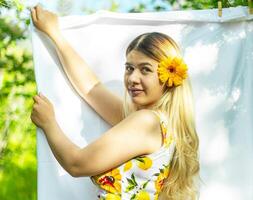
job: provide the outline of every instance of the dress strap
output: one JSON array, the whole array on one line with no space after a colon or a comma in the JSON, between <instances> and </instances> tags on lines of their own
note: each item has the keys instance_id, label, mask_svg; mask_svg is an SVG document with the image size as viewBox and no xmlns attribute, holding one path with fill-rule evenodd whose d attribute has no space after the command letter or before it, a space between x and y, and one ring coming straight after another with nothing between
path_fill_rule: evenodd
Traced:
<instances>
[{"instance_id":1,"label":"dress strap","mask_svg":"<svg viewBox=\"0 0 253 200\"><path fill-rule=\"evenodd\" d=\"M162 133L163 141L163 145L165 148L169 148L171 145L172 144L175 142L173 134L169 134L167 130L167 125L168 121L166 120L165 115L161 112L152 110L152 112L153 112L159 117L160 121L160 125Z\"/></svg>"},{"instance_id":2,"label":"dress strap","mask_svg":"<svg viewBox=\"0 0 253 200\"><path fill-rule=\"evenodd\" d=\"M151 111L156 114L159 118L160 120L161 118L160 117L160 113L159 115L158 111L152 110Z\"/></svg>"},{"instance_id":3,"label":"dress strap","mask_svg":"<svg viewBox=\"0 0 253 200\"><path fill-rule=\"evenodd\" d=\"M166 137L167 131L166 125L164 120L163 119L161 115L158 111L152 110L151 111L153 112L159 117L161 130L162 130L163 139Z\"/></svg>"}]
</instances>

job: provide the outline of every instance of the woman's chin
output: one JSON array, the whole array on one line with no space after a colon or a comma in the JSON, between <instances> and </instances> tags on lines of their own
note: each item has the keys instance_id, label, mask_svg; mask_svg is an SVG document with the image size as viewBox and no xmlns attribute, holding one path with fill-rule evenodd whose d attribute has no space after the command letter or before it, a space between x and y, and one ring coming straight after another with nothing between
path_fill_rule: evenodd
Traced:
<instances>
[{"instance_id":1,"label":"woman's chin","mask_svg":"<svg viewBox=\"0 0 253 200\"><path fill-rule=\"evenodd\" d=\"M143 109L145 106L146 105L142 102L136 100L132 100L132 102L137 109L138 110Z\"/></svg>"}]
</instances>

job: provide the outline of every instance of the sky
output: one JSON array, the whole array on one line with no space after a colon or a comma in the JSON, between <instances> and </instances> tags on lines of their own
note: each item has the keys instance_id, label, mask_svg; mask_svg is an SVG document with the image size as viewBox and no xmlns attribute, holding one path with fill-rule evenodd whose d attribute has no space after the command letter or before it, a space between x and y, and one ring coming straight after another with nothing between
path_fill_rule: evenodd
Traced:
<instances>
[{"instance_id":1,"label":"sky","mask_svg":"<svg viewBox=\"0 0 253 200\"><path fill-rule=\"evenodd\" d=\"M83 10L85 8L91 9L94 10L106 10L110 7L111 3L112 0L66 0L68 3L68 1L73 3L73 6L70 12L70 14L85 14ZM171 10L170 6L162 1L163 0L157 0L152 4L152 0L114 0L118 5L119 3L119 8L118 12L126 12L140 3L145 3L143 4L147 5L147 9L148 11L152 11L152 9L155 3L155 5L159 5L166 6L167 10ZM33 6L37 4L37 3L41 3L44 8L53 11L57 11L57 6L58 0L50 0L52 1L46 0L23 0L27 6Z\"/></svg>"},{"instance_id":2,"label":"sky","mask_svg":"<svg viewBox=\"0 0 253 200\"><path fill-rule=\"evenodd\" d=\"M113 0L65 0L68 1L73 2L73 7L69 14L70 15L86 15L88 14L84 12L84 8L87 8L95 11L102 10L109 10L107 9L111 7L111 1ZM171 10L171 7L167 4L165 3L161 0L155 0L155 3L152 4L152 0L114 0L118 5L119 3L119 8L117 12L126 12L140 3L142 3L146 5L146 12L153 11L154 5L159 5L167 8L167 11ZM28 7L36 6L39 2L46 9L56 13L59 14L57 8L57 4L59 0L20 0L25 6L27 9L23 10L21 14L22 17L30 17L30 12L28 9ZM1 15L5 16L5 15L15 19L16 15L15 10L1 9ZM30 47L25 40L24 43L19 45L25 46L29 46L28 48L31 48ZM12 1L14 0L9 0Z\"/></svg>"}]
</instances>

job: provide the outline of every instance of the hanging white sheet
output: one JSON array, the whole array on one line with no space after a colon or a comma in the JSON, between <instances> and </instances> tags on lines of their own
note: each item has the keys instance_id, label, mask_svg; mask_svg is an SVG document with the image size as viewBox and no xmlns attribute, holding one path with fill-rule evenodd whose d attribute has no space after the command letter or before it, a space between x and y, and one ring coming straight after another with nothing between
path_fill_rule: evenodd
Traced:
<instances>
[{"instance_id":1,"label":"hanging white sheet","mask_svg":"<svg viewBox=\"0 0 253 200\"><path fill-rule=\"evenodd\" d=\"M62 33L75 49L82 56L92 69L109 89L123 97L123 78L126 46L139 34L156 31L168 34L181 46L184 58L189 67L189 72L192 82L195 100L197 129L200 139L201 176L204 183L201 187L200 200L253 200L253 174L253 104L253 20L253 15L249 15L247 7L223 8L223 16L218 18L217 9L196 11L192 10L143 13L114 13L106 11L102 11L86 16L69 16L60 18L60 25ZM52 43L46 36L31 26L33 53L37 89L49 98L54 106L57 120L66 135L76 144L82 147L93 141L111 127L98 116L96 112L75 92L63 71ZM95 193L96 189L88 177L73 178L60 166L54 157L41 130L37 129L38 186L38 200L92 200L96 199Z\"/></svg>"}]
</instances>

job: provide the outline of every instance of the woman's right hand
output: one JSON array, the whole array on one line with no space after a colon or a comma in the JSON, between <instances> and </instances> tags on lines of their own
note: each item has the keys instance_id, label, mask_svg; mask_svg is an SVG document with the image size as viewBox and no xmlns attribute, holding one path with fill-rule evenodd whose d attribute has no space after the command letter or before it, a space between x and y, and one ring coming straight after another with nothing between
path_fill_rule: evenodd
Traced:
<instances>
[{"instance_id":1,"label":"woman's right hand","mask_svg":"<svg viewBox=\"0 0 253 200\"><path fill-rule=\"evenodd\" d=\"M36 28L45 33L50 37L53 37L60 33L59 27L58 16L55 14L49 11L43 9L40 5L36 5L35 7L31 8L31 15L33 23L36 27Z\"/></svg>"}]
</instances>

